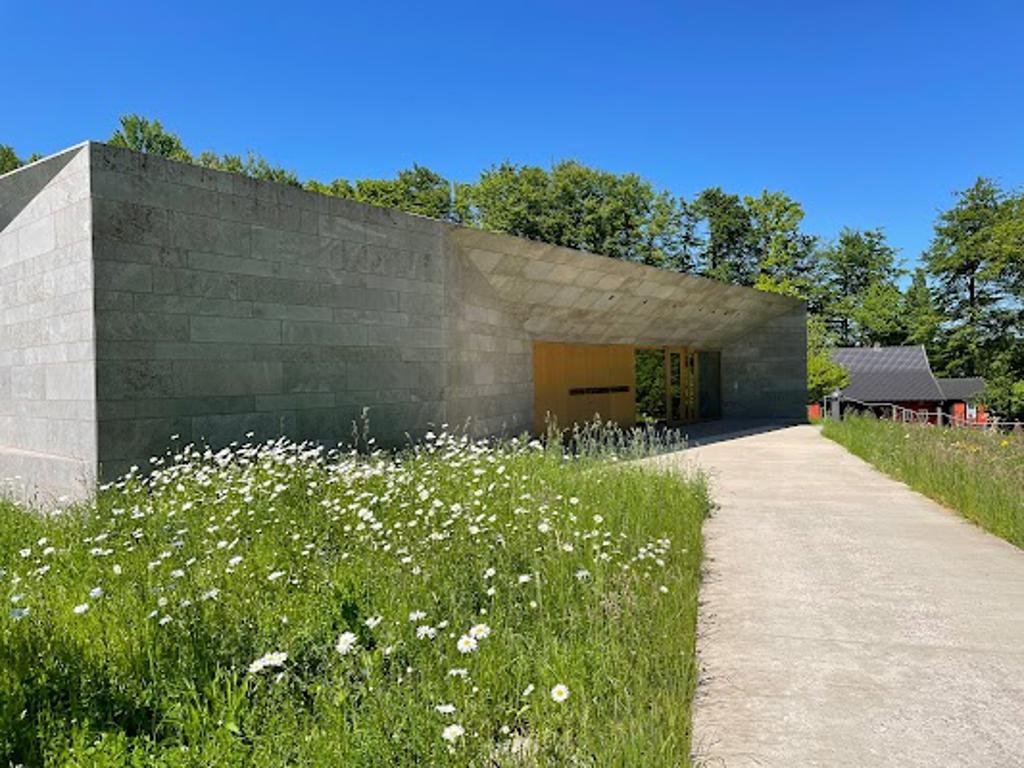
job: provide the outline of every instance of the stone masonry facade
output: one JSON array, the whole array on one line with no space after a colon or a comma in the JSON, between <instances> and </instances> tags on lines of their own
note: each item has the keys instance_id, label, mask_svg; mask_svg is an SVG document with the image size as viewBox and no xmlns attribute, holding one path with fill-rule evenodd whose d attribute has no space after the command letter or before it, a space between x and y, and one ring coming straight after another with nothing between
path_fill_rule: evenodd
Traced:
<instances>
[{"instance_id":1,"label":"stone masonry facade","mask_svg":"<svg viewBox=\"0 0 1024 768\"><path fill-rule=\"evenodd\" d=\"M372 433L381 445L397 444L445 423L481 434L517 434L532 427L532 342L537 339L587 342L696 343L722 351L724 416L799 418L804 405L804 308L799 302L507 236L475 232L433 220L88 142L0 178L0 475L41 496L86 496L97 480L109 479L165 451L172 439L223 444L280 435L332 444L346 440L366 408Z\"/></svg>"}]
</instances>

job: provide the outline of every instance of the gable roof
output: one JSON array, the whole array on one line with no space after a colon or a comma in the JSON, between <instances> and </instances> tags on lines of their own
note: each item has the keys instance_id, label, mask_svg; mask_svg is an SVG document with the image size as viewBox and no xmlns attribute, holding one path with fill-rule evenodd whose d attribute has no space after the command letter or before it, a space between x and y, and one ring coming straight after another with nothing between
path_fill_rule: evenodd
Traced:
<instances>
[{"instance_id":1,"label":"gable roof","mask_svg":"<svg viewBox=\"0 0 1024 768\"><path fill-rule=\"evenodd\" d=\"M844 367L850 376L850 384L842 390L843 397L867 403L890 403L904 401L942 401L948 399L933 374L923 346L900 346L896 347L838 348L832 351L832 360Z\"/></svg>"},{"instance_id":2,"label":"gable roof","mask_svg":"<svg viewBox=\"0 0 1024 768\"><path fill-rule=\"evenodd\" d=\"M967 400L983 392L985 388L985 380L981 377L963 377L961 378L941 378L937 379L940 387L948 400Z\"/></svg>"}]
</instances>

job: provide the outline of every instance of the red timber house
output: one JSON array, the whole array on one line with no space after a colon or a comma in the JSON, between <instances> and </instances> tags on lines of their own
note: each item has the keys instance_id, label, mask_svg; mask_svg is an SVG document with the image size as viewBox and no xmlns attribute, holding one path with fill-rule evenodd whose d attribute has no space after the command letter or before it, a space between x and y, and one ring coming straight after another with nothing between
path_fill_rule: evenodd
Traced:
<instances>
[{"instance_id":1,"label":"red timber house","mask_svg":"<svg viewBox=\"0 0 1024 768\"><path fill-rule=\"evenodd\" d=\"M985 389L985 381L979 377L955 378L937 378L932 371L924 346L897 346L899 347L839 348L832 351L832 359L847 371L851 382L840 393L844 407L870 410L880 417L893 415L896 406L918 413L930 423L950 423L956 425L983 424L987 422L987 414L983 405L975 402Z\"/></svg>"}]
</instances>

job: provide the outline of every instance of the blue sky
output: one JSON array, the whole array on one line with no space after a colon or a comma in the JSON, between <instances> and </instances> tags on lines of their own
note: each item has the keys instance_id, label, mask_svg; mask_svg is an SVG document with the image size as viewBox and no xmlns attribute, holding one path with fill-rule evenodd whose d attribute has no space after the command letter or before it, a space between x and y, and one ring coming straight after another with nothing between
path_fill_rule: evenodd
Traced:
<instances>
[{"instance_id":1,"label":"blue sky","mask_svg":"<svg viewBox=\"0 0 1024 768\"><path fill-rule=\"evenodd\" d=\"M712 184L743 194L782 189L805 204L807 229L831 238L842 226L884 227L908 263L927 245L936 212L981 173L1015 188L1024 182L1024 5L1008 2L689 2L341 3L36 3L0 0L4 28L0 70L6 74L0 111L0 140L23 153L48 153L87 138L106 139L122 113L132 111L159 118L192 148L236 153L252 149L308 178L384 176L416 161L457 179L472 179L480 169L500 160L544 164L571 157L614 171L632 171L687 197Z\"/></svg>"}]
</instances>

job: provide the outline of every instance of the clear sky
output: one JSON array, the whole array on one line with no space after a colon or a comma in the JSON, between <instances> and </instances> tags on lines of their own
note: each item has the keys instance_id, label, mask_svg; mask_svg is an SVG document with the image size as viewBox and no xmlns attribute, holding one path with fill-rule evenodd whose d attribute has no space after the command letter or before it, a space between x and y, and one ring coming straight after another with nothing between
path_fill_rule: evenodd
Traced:
<instances>
[{"instance_id":1,"label":"clear sky","mask_svg":"<svg viewBox=\"0 0 1024 768\"><path fill-rule=\"evenodd\" d=\"M981 173L1014 188L1024 183L1024 5L1018 2L874 2L597 2L326 2L316 5L299 2L33 2L0 0L0 71L5 74L0 107L0 143L13 144L20 154L48 153L88 138L108 139L119 115L131 111L160 119L193 149L243 153L250 148L308 178L387 176L415 161L456 179L472 179L481 168L501 160L543 164L568 157L617 172L634 171L686 198L712 184L742 194L781 189L805 204L807 230L831 237L843 226L884 227L908 263L927 245L935 213Z\"/></svg>"}]
</instances>

